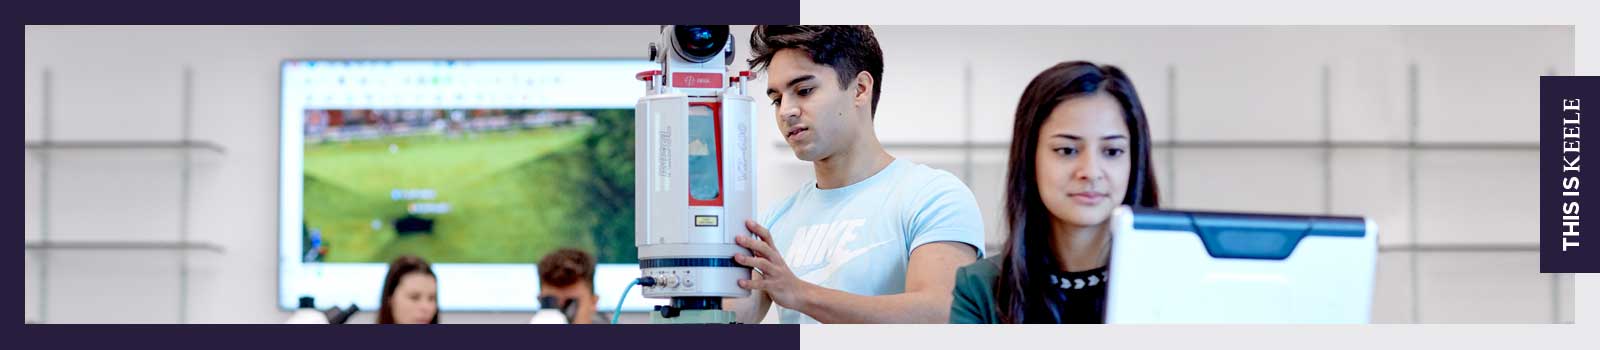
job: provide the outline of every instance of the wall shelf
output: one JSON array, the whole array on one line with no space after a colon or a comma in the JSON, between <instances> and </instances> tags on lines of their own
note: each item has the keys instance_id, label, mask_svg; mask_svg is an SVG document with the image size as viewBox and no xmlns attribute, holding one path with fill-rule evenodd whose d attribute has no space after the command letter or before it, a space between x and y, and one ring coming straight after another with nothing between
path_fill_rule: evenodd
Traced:
<instances>
[{"instance_id":1,"label":"wall shelf","mask_svg":"<svg viewBox=\"0 0 1600 350\"><path fill-rule=\"evenodd\" d=\"M48 323L52 322L49 308L51 269L49 254L60 251L150 251L175 253L177 264L177 323L186 323L188 314L189 255L193 252L225 253L225 249L219 244L192 240L190 236L190 198L193 192L191 177L198 155L225 155L227 150L218 143L192 139L192 97L193 75L191 67L183 66L181 77L180 137L176 140L102 139L92 140L59 140L53 138L52 121L52 75L49 69L43 70L41 93L42 102L41 139L25 141L25 149L40 156L39 235L36 240L25 240L24 250L34 253L39 268L38 299L38 315L29 321ZM182 157L178 164L181 189L178 198L176 240L76 240L53 237L49 213L54 196L50 184L54 174L52 155L79 151L102 152L172 152Z\"/></svg>"},{"instance_id":2,"label":"wall shelf","mask_svg":"<svg viewBox=\"0 0 1600 350\"><path fill-rule=\"evenodd\" d=\"M219 253L225 253L225 249L221 246L213 243L190 241L137 241L87 240L75 241L33 241L25 242L25 250L138 250L201 251Z\"/></svg>"},{"instance_id":3,"label":"wall shelf","mask_svg":"<svg viewBox=\"0 0 1600 350\"><path fill-rule=\"evenodd\" d=\"M27 141L25 146L28 151L43 152L65 150L122 150L145 151L182 150L204 151L219 154L225 154L226 150L219 144L208 141L178 140L174 141L152 140L91 140L69 141L51 140L53 141Z\"/></svg>"},{"instance_id":4,"label":"wall shelf","mask_svg":"<svg viewBox=\"0 0 1600 350\"><path fill-rule=\"evenodd\" d=\"M1424 253L1433 252L1456 253L1478 253L1501 252L1532 253L1536 253L1540 250L1537 244L1404 244L1406 245L1378 246L1379 253L1388 252L1411 252Z\"/></svg>"}]
</instances>

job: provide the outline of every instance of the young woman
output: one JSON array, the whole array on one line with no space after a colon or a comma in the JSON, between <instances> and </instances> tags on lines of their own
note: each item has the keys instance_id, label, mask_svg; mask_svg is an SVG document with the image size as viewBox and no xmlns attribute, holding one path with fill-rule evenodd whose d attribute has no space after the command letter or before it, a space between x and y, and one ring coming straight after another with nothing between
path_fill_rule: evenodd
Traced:
<instances>
[{"instance_id":1,"label":"young woman","mask_svg":"<svg viewBox=\"0 0 1600 350\"><path fill-rule=\"evenodd\" d=\"M1103 323L1110 245L1109 221L1113 210L1122 204L1155 208L1158 202L1155 176L1151 167L1149 134L1144 112L1132 83L1119 68L1078 61L1058 64L1037 75L1026 88L1016 111L1006 190L1006 218L1011 233L1002 254L965 266L958 271L951 314L951 323Z\"/></svg>"},{"instance_id":2,"label":"young woman","mask_svg":"<svg viewBox=\"0 0 1600 350\"><path fill-rule=\"evenodd\" d=\"M378 324L439 324L437 298L437 281L429 263L419 257L406 255L396 258L390 265L383 287L381 304L378 313Z\"/></svg>"}]
</instances>

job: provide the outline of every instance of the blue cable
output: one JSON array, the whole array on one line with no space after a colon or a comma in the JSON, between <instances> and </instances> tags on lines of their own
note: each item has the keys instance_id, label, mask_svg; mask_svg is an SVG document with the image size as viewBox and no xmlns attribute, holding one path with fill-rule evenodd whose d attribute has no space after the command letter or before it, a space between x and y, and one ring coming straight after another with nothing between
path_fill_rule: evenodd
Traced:
<instances>
[{"instance_id":1,"label":"blue cable","mask_svg":"<svg viewBox=\"0 0 1600 350\"><path fill-rule=\"evenodd\" d=\"M653 277L645 277L641 277L631 281L622 294L615 308L611 324L618 324L622 307L632 287L636 285L643 284L647 286L655 285Z\"/></svg>"}]
</instances>

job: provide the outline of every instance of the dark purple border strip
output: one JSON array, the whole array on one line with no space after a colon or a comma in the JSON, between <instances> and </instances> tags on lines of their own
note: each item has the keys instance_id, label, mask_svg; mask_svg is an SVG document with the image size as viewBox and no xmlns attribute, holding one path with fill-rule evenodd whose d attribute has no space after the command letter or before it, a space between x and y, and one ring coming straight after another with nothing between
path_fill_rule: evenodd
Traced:
<instances>
[{"instance_id":1,"label":"dark purple border strip","mask_svg":"<svg viewBox=\"0 0 1600 350\"><path fill-rule=\"evenodd\" d=\"M1600 273L1600 220L1586 220L1600 215L1600 207L1592 206L1596 202L1583 199L1600 196L1600 183L1591 174L1600 173L1600 158L1600 137L1584 138L1585 134L1600 136L1600 76L1541 76L1538 109L1540 115L1539 208L1540 273ZM1589 112L1590 118L1583 118L1585 111ZM1582 157L1586 149L1591 157Z\"/></svg>"}]
</instances>

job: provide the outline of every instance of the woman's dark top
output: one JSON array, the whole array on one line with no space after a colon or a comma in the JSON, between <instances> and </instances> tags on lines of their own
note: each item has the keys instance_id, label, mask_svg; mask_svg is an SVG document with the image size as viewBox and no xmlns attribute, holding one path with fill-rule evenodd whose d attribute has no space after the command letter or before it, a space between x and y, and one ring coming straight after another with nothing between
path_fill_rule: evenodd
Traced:
<instances>
[{"instance_id":1,"label":"woman's dark top","mask_svg":"<svg viewBox=\"0 0 1600 350\"><path fill-rule=\"evenodd\" d=\"M1103 323L1105 306L1107 269L1101 267L1085 271L1073 272L1055 271L1048 276L1054 288L1042 294L1056 301L1061 307L1056 315L1062 323ZM1000 272L999 256L994 256L960 268L957 272L950 315L950 323L999 323L998 311L1000 307L997 302L994 286L997 282ZM1027 319L1029 323L1047 323L1055 320Z\"/></svg>"}]
</instances>

